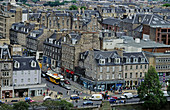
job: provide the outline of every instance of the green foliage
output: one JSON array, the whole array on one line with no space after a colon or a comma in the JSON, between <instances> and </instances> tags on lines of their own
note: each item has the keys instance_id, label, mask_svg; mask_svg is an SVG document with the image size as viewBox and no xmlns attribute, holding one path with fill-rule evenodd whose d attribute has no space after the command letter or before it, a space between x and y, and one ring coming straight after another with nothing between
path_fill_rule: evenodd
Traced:
<instances>
[{"instance_id":1,"label":"green foliage","mask_svg":"<svg viewBox=\"0 0 170 110\"><path fill-rule=\"evenodd\" d=\"M159 76L158 76L156 71L154 67L151 66L148 71L145 77L144 82L141 82L143 83L139 86L138 91L138 92L140 99L140 100L144 101L144 102L143 106L148 109L148 108L152 110L160 109L166 102L166 98L163 96L163 92L161 90L161 85L159 81Z\"/></svg>"},{"instance_id":2,"label":"green foliage","mask_svg":"<svg viewBox=\"0 0 170 110\"><path fill-rule=\"evenodd\" d=\"M54 6L64 5L66 3L76 3L76 0L69 1L59 2L59 0L58 0L54 2L48 2L42 5L47 6L55 7Z\"/></svg>"},{"instance_id":3,"label":"green foliage","mask_svg":"<svg viewBox=\"0 0 170 110\"><path fill-rule=\"evenodd\" d=\"M14 110L11 108L13 107L7 104L0 104L0 110Z\"/></svg>"},{"instance_id":4,"label":"green foliage","mask_svg":"<svg viewBox=\"0 0 170 110\"><path fill-rule=\"evenodd\" d=\"M14 110L28 110L29 104L25 103L27 102L21 101L19 102L14 104L13 109Z\"/></svg>"},{"instance_id":5,"label":"green foliage","mask_svg":"<svg viewBox=\"0 0 170 110\"><path fill-rule=\"evenodd\" d=\"M43 103L42 105L47 107L48 109L49 110L70 110L70 107L73 107L73 104L68 102L64 100L58 101L48 100L44 102Z\"/></svg>"},{"instance_id":6,"label":"green foliage","mask_svg":"<svg viewBox=\"0 0 170 110\"><path fill-rule=\"evenodd\" d=\"M170 96L170 78L168 81L169 86L168 84L167 91L168 95Z\"/></svg>"},{"instance_id":7,"label":"green foliage","mask_svg":"<svg viewBox=\"0 0 170 110\"><path fill-rule=\"evenodd\" d=\"M161 6L170 7L170 4L168 3L164 4Z\"/></svg>"},{"instance_id":8,"label":"green foliage","mask_svg":"<svg viewBox=\"0 0 170 110\"><path fill-rule=\"evenodd\" d=\"M36 108L40 106L40 103L36 102L29 102L29 106L33 109L31 110L35 110Z\"/></svg>"},{"instance_id":9,"label":"green foliage","mask_svg":"<svg viewBox=\"0 0 170 110\"><path fill-rule=\"evenodd\" d=\"M71 5L69 9L70 10L77 10L79 8L75 5Z\"/></svg>"},{"instance_id":10,"label":"green foliage","mask_svg":"<svg viewBox=\"0 0 170 110\"><path fill-rule=\"evenodd\" d=\"M25 4L27 1L28 0L16 0L16 2L21 2Z\"/></svg>"},{"instance_id":11,"label":"green foliage","mask_svg":"<svg viewBox=\"0 0 170 110\"><path fill-rule=\"evenodd\" d=\"M4 7L6 4L7 3L3 3Z\"/></svg>"},{"instance_id":12,"label":"green foliage","mask_svg":"<svg viewBox=\"0 0 170 110\"><path fill-rule=\"evenodd\" d=\"M84 7L84 10L88 9L84 6L80 6L82 7L79 9L83 9Z\"/></svg>"},{"instance_id":13,"label":"green foliage","mask_svg":"<svg viewBox=\"0 0 170 110\"><path fill-rule=\"evenodd\" d=\"M36 3L37 1L41 1L39 0L32 0L32 2Z\"/></svg>"}]
</instances>

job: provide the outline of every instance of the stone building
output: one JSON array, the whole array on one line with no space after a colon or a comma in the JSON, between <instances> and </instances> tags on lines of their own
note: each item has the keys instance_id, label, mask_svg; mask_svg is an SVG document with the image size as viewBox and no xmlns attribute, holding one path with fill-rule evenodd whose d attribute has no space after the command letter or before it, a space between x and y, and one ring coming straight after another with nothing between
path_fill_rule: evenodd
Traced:
<instances>
[{"instance_id":1,"label":"stone building","mask_svg":"<svg viewBox=\"0 0 170 110\"><path fill-rule=\"evenodd\" d=\"M43 43L45 39L52 35L53 32L47 29L43 29L39 28L41 29L31 31L30 33L26 38L26 48L30 51L31 51L34 56L36 56L36 59L42 59L43 55Z\"/></svg>"},{"instance_id":2,"label":"stone building","mask_svg":"<svg viewBox=\"0 0 170 110\"><path fill-rule=\"evenodd\" d=\"M78 33L72 32L68 34L64 37L63 36L62 51L62 59L61 57L62 65L62 70L65 71L67 77L74 79L72 78L74 78L73 75L74 77L75 67L77 67L78 66L79 54L80 53L85 51L89 49L100 49L99 34L95 32L82 32Z\"/></svg>"},{"instance_id":3,"label":"stone building","mask_svg":"<svg viewBox=\"0 0 170 110\"><path fill-rule=\"evenodd\" d=\"M12 75L13 69L13 60L11 56L11 48L9 46L5 44L6 45L0 46L0 78L1 76L0 81L0 86L1 84L0 88L1 86L0 91L0 97L3 98L9 98L13 97L14 92L13 89L13 84L12 80L13 74Z\"/></svg>"},{"instance_id":4,"label":"stone building","mask_svg":"<svg viewBox=\"0 0 170 110\"><path fill-rule=\"evenodd\" d=\"M83 53L80 54L79 67L83 69L84 69L85 72L79 71L79 77L81 81L82 84L87 88L94 90L94 88L104 90L110 90L111 88L118 89L121 87L128 87L132 89L135 87L139 86L143 80L146 72L147 72L148 68L148 62L145 56L142 52L124 52L120 50L108 51L92 50L94 51L87 51Z\"/></svg>"}]
</instances>

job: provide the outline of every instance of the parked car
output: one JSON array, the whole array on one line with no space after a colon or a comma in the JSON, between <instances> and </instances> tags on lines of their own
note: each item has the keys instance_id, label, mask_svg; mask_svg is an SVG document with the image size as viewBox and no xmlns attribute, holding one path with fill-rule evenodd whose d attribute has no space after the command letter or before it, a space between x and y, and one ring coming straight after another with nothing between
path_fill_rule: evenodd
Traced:
<instances>
[{"instance_id":1,"label":"parked car","mask_svg":"<svg viewBox=\"0 0 170 110\"><path fill-rule=\"evenodd\" d=\"M133 98L133 94L131 93L125 93L119 98L123 99L128 98Z\"/></svg>"},{"instance_id":2,"label":"parked car","mask_svg":"<svg viewBox=\"0 0 170 110\"><path fill-rule=\"evenodd\" d=\"M58 95L63 95L63 93L61 92L57 92Z\"/></svg>"},{"instance_id":3,"label":"parked car","mask_svg":"<svg viewBox=\"0 0 170 110\"><path fill-rule=\"evenodd\" d=\"M49 96L45 96L43 99L43 101L51 100L53 99Z\"/></svg>"},{"instance_id":4,"label":"parked car","mask_svg":"<svg viewBox=\"0 0 170 110\"><path fill-rule=\"evenodd\" d=\"M66 84L71 85L71 84L68 80L64 80L65 85Z\"/></svg>"},{"instance_id":5,"label":"parked car","mask_svg":"<svg viewBox=\"0 0 170 110\"><path fill-rule=\"evenodd\" d=\"M70 99L73 100L80 99L80 97L78 95L74 94L75 95L71 95Z\"/></svg>"},{"instance_id":6,"label":"parked car","mask_svg":"<svg viewBox=\"0 0 170 110\"><path fill-rule=\"evenodd\" d=\"M87 101L83 102L83 105L93 105L93 102L91 101Z\"/></svg>"},{"instance_id":7,"label":"parked car","mask_svg":"<svg viewBox=\"0 0 170 110\"><path fill-rule=\"evenodd\" d=\"M64 87L65 89L70 90L71 90L71 87L69 85L65 84Z\"/></svg>"},{"instance_id":8,"label":"parked car","mask_svg":"<svg viewBox=\"0 0 170 110\"><path fill-rule=\"evenodd\" d=\"M111 103L115 103L116 101L116 99L114 98L110 98L109 101Z\"/></svg>"},{"instance_id":9,"label":"parked car","mask_svg":"<svg viewBox=\"0 0 170 110\"><path fill-rule=\"evenodd\" d=\"M118 97L114 96L112 96L107 99L109 99L113 98L117 100L118 100Z\"/></svg>"},{"instance_id":10,"label":"parked car","mask_svg":"<svg viewBox=\"0 0 170 110\"><path fill-rule=\"evenodd\" d=\"M139 98L139 97L138 93L137 95L133 95L133 98Z\"/></svg>"}]
</instances>

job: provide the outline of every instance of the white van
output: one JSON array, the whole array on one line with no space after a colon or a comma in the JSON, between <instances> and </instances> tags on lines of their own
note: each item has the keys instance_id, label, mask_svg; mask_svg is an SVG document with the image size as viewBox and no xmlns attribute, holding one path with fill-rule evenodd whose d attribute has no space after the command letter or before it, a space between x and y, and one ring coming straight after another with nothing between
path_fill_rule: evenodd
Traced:
<instances>
[{"instance_id":1,"label":"white van","mask_svg":"<svg viewBox=\"0 0 170 110\"><path fill-rule=\"evenodd\" d=\"M169 96L167 91L163 91L163 96L168 97Z\"/></svg>"},{"instance_id":2,"label":"white van","mask_svg":"<svg viewBox=\"0 0 170 110\"><path fill-rule=\"evenodd\" d=\"M123 94L120 98L122 99L129 98L133 98L133 94L131 93L127 93L127 92Z\"/></svg>"},{"instance_id":3,"label":"white van","mask_svg":"<svg viewBox=\"0 0 170 110\"><path fill-rule=\"evenodd\" d=\"M93 94L92 97L88 98L91 100L102 100L103 96L102 98L102 94Z\"/></svg>"}]
</instances>

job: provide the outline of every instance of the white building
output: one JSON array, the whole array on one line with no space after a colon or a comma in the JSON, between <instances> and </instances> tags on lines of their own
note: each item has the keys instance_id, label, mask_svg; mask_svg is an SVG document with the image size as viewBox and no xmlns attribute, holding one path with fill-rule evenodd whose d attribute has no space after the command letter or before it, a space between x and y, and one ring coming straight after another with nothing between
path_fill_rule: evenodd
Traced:
<instances>
[{"instance_id":1,"label":"white building","mask_svg":"<svg viewBox=\"0 0 170 110\"><path fill-rule=\"evenodd\" d=\"M46 85L41 84L41 70L35 57L22 57L18 56L20 57L13 57L13 77L14 93L14 97L32 96L39 96L43 94Z\"/></svg>"}]
</instances>

